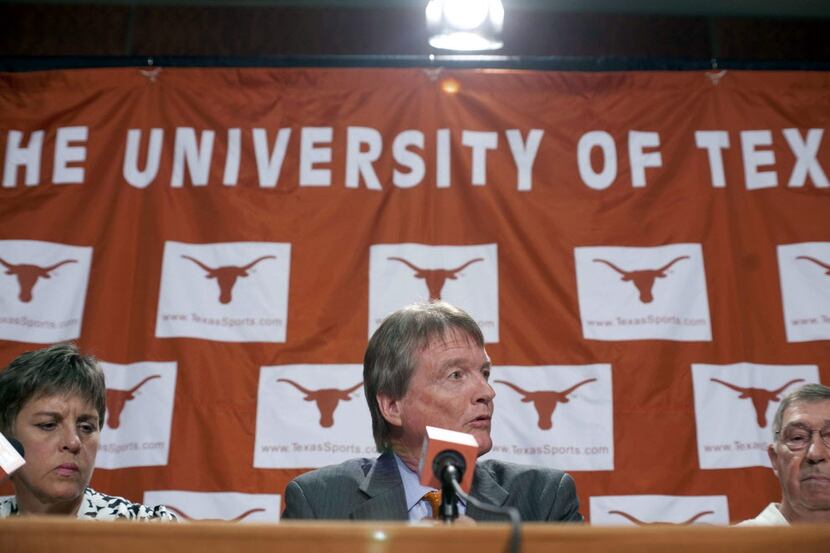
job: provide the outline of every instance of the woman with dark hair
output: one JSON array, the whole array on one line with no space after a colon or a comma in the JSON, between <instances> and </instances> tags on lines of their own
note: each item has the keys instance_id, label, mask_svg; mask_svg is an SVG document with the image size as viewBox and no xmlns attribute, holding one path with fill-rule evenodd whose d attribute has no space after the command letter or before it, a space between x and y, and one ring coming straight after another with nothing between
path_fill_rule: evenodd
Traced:
<instances>
[{"instance_id":1,"label":"woman with dark hair","mask_svg":"<svg viewBox=\"0 0 830 553\"><path fill-rule=\"evenodd\" d=\"M95 464L101 430L106 410L106 390L103 372L93 357L82 355L74 344L59 344L44 349L25 353L14 359L0 375L0 431L8 437L17 439L24 447L26 464L11 476L15 496L0 498L0 518L18 515L64 515L98 519L177 520L164 506L151 507L134 503L122 498L102 494L89 487Z\"/></svg>"}]
</instances>

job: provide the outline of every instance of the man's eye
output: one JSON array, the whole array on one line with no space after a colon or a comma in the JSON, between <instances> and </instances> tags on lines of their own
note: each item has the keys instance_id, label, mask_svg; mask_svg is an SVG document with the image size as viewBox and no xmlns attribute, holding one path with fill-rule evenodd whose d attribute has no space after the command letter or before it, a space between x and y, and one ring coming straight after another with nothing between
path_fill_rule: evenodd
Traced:
<instances>
[{"instance_id":1,"label":"man's eye","mask_svg":"<svg viewBox=\"0 0 830 553\"><path fill-rule=\"evenodd\" d=\"M87 423L79 425L79 427L82 433L89 434L93 433L98 429L95 425Z\"/></svg>"},{"instance_id":2,"label":"man's eye","mask_svg":"<svg viewBox=\"0 0 830 553\"><path fill-rule=\"evenodd\" d=\"M803 433L799 433L789 436L788 441L796 443L801 443L807 441L807 435Z\"/></svg>"},{"instance_id":3,"label":"man's eye","mask_svg":"<svg viewBox=\"0 0 830 553\"><path fill-rule=\"evenodd\" d=\"M482 371L482 373L483 377L484 375L485 380L489 380L491 374L490 370L486 370Z\"/></svg>"},{"instance_id":4,"label":"man's eye","mask_svg":"<svg viewBox=\"0 0 830 553\"><path fill-rule=\"evenodd\" d=\"M36 424L37 427L43 430L52 430L56 427L56 423L52 422L48 422L46 423L40 423Z\"/></svg>"},{"instance_id":5,"label":"man's eye","mask_svg":"<svg viewBox=\"0 0 830 553\"><path fill-rule=\"evenodd\" d=\"M449 374L449 378L455 380L460 379L462 376L462 372L460 371L453 371L453 372Z\"/></svg>"}]
</instances>

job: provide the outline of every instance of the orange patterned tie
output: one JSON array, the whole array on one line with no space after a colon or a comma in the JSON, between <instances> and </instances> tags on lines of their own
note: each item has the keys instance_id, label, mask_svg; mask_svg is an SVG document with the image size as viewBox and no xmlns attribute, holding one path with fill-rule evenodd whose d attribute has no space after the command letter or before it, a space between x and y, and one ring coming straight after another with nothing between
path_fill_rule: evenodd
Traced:
<instances>
[{"instance_id":1,"label":"orange patterned tie","mask_svg":"<svg viewBox=\"0 0 830 553\"><path fill-rule=\"evenodd\" d=\"M432 517L437 520L439 517L441 498L441 491L431 491L424 494L423 499L427 500L430 504L432 508Z\"/></svg>"}]
</instances>

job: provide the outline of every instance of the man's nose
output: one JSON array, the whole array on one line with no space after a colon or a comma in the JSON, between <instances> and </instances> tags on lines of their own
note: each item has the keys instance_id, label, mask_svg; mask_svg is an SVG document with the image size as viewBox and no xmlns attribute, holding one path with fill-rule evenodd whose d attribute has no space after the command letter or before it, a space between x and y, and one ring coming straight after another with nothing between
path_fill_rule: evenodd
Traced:
<instances>
[{"instance_id":1,"label":"man's nose","mask_svg":"<svg viewBox=\"0 0 830 553\"><path fill-rule=\"evenodd\" d=\"M477 389L476 402L481 402L488 403L492 402L496 394L494 389L486 378L482 375L479 382Z\"/></svg>"},{"instance_id":2,"label":"man's nose","mask_svg":"<svg viewBox=\"0 0 830 553\"><path fill-rule=\"evenodd\" d=\"M811 434L811 439L808 445L805 457L809 462L816 463L824 461L826 462L830 461L830 448L824 442L819 432L816 431Z\"/></svg>"}]
</instances>

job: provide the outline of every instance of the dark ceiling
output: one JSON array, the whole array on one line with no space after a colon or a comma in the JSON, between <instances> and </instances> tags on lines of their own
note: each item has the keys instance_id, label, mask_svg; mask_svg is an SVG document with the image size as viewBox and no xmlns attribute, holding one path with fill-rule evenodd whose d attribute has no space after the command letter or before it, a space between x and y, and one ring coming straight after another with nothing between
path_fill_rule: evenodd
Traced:
<instances>
[{"instance_id":1,"label":"dark ceiling","mask_svg":"<svg viewBox=\"0 0 830 553\"><path fill-rule=\"evenodd\" d=\"M679 15L776 17L813 17L830 18L830 4L824 0L593 0L502 0L507 9L573 12ZM87 4L133 6L171 5L186 6L237 6L325 8L333 9L344 8L375 9L422 8L427 0L91 0L84 2L69 0L53 0L49 2L33 0L19 0L15 3L4 0L0 3L35 4L57 4L70 5Z\"/></svg>"},{"instance_id":2,"label":"dark ceiling","mask_svg":"<svg viewBox=\"0 0 830 553\"><path fill-rule=\"evenodd\" d=\"M427 0L164 0L55 1L49 2L0 0L0 56L8 59L61 56L70 58L167 56L271 61L288 57L416 58L438 53L427 45L423 8ZM708 63L713 59L746 63L775 63L823 69L830 61L830 0L505 0L504 49L496 53L516 59L575 60L621 60L648 65L670 60L675 63Z\"/></svg>"}]
</instances>

